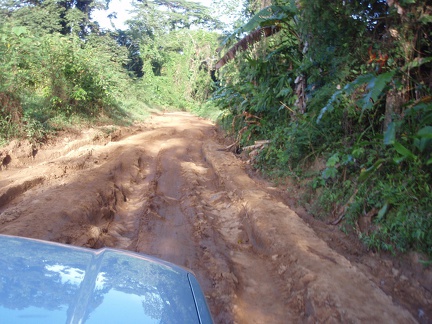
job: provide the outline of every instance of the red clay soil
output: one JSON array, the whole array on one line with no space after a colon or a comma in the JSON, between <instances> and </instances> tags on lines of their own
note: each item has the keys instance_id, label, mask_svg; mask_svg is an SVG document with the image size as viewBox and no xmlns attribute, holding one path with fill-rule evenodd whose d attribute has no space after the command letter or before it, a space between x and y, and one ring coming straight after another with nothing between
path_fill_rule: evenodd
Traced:
<instances>
[{"instance_id":1,"label":"red clay soil","mask_svg":"<svg viewBox=\"0 0 432 324\"><path fill-rule=\"evenodd\" d=\"M191 269L195 272L205 292L216 323L428 323L432 321L432 273L413 258L398 259L370 253L354 240L350 240L333 226L320 223L299 209L297 214L289 205L289 199L278 189L259 179L249 176L244 162L231 153L224 151L217 128L210 122L185 113L169 113L154 116L143 125L113 131L109 128L91 129L75 135L64 135L57 142L39 149L16 141L0 151L4 162L0 174L0 233L29 237L93 248L108 246L152 255Z\"/></svg>"}]
</instances>

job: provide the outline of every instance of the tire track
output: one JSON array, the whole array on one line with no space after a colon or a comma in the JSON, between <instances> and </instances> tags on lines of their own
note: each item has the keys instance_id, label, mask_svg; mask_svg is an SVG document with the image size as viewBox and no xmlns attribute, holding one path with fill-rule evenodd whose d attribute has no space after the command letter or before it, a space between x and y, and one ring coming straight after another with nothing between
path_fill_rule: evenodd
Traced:
<instances>
[{"instance_id":1,"label":"tire track","mask_svg":"<svg viewBox=\"0 0 432 324\"><path fill-rule=\"evenodd\" d=\"M55 159L34 164L31 168L7 170L8 182L22 183L23 175L35 177L35 172L47 180L33 184L3 200L0 216L8 221L0 225L0 232L96 248L104 246L126 249L156 256L192 269L203 287L216 323L359 322L389 322L410 323L416 321L406 310L397 305L358 268L326 245L291 209L274 198L258 183L248 177L242 164L230 153L222 152L215 140L216 131L213 124L184 113L152 117L146 130L110 144L78 147L63 154L50 153Z\"/></svg>"}]
</instances>

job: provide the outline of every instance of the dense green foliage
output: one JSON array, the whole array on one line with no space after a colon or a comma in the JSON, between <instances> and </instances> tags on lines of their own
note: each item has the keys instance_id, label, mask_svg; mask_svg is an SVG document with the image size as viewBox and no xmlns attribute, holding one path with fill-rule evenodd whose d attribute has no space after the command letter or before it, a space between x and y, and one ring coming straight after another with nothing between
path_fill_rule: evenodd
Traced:
<instances>
[{"instance_id":1,"label":"dense green foliage","mask_svg":"<svg viewBox=\"0 0 432 324\"><path fill-rule=\"evenodd\" d=\"M270 140L270 144L254 159L255 166L271 176L292 176L307 186L301 200L316 217L328 219L348 230L356 231L369 247L394 251L414 249L432 254L432 31L432 7L421 0L347 0L330 4L323 0L301 0L247 1L217 0L212 11L196 3L183 0L158 0L136 1L134 12L126 30L105 31L90 19L92 12L111 2L99 0L71 1L50 0L28 1L0 0L0 146L13 138L27 137L33 141L43 141L48 133L80 123L133 122L155 107L185 109L208 115L223 111L221 121L235 136L241 148L258 140ZM238 20L231 26L224 26L215 16L231 14ZM224 33L231 31L222 41L214 30ZM221 67L215 78L214 67Z\"/></svg>"},{"instance_id":2,"label":"dense green foliage","mask_svg":"<svg viewBox=\"0 0 432 324\"><path fill-rule=\"evenodd\" d=\"M136 11L127 30L105 31L90 19L93 10L104 6L108 1L60 1L56 0L28 1L1 0L0 8L0 146L13 138L27 137L34 142L43 141L47 135L65 127L75 127L83 123L120 123L131 122L148 114L150 108L172 107L199 110L200 104L209 97L211 89L210 66L217 43L217 37L215 33L190 28L200 26L218 26L219 22L212 18L205 7L189 2L148 1L136 4ZM165 9L174 6L172 10Z\"/></svg>"},{"instance_id":3,"label":"dense green foliage","mask_svg":"<svg viewBox=\"0 0 432 324\"><path fill-rule=\"evenodd\" d=\"M132 44L136 44L139 48L139 56L143 63L140 71L134 70L137 75L142 75L142 83L150 101L162 106L168 106L183 109L199 109L200 105L210 97L212 80L210 74L214 53L218 43L218 34L196 28L199 27L213 25L218 26L219 22L212 18L205 7L195 4L188 9L186 2L180 1L172 11L165 8L171 3L162 2L163 7L155 7L158 2L152 5L148 2L138 5L134 15L129 22L130 27L126 34ZM181 13L191 11L190 15Z\"/></svg>"},{"instance_id":4,"label":"dense green foliage","mask_svg":"<svg viewBox=\"0 0 432 324\"><path fill-rule=\"evenodd\" d=\"M36 134L31 133L37 129L41 132L38 137L43 136L44 130L55 129L57 122L74 116L83 117L90 117L103 114L122 114L116 101L120 91L126 87L127 75L121 68L120 64L126 57L124 51L111 52L110 42L116 44L109 38L104 39L107 49L90 39L85 44L75 35L64 36L58 33L38 34L23 26L16 26L12 23L5 23L0 28L1 37L0 42L1 63L0 68L0 94L2 102L1 121L4 127L1 136L6 139L19 135L23 130L31 137ZM45 123L45 127L37 127Z\"/></svg>"},{"instance_id":5,"label":"dense green foliage","mask_svg":"<svg viewBox=\"0 0 432 324\"><path fill-rule=\"evenodd\" d=\"M303 201L317 217L344 220L343 227L355 230L371 248L403 251L413 249L432 254L432 71L432 7L421 1L341 1L330 5L327 1L317 0L290 1L276 0L273 5L262 10L256 9L250 21L224 41L226 52L238 54L223 58L225 64L220 72L220 85L213 99L225 112L223 122L239 135L239 146L251 145L254 140L271 140L271 144L256 157L256 166L271 175L290 175L309 183ZM270 25L280 28L280 33L256 43L250 41L245 51L245 41L234 44L244 34ZM324 161L324 167L312 168L318 161ZM259 8L259 2L250 1L251 8Z\"/></svg>"}]
</instances>

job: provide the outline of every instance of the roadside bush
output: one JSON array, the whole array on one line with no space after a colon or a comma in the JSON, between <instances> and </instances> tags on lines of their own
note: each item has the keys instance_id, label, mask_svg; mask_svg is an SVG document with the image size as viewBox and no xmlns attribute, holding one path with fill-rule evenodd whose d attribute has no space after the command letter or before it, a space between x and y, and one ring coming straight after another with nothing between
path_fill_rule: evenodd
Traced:
<instances>
[{"instance_id":1,"label":"roadside bush","mask_svg":"<svg viewBox=\"0 0 432 324\"><path fill-rule=\"evenodd\" d=\"M15 26L11 23L5 23L0 28L0 52L1 56L0 75L0 83L1 105L0 122L9 127L3 127L0 136L5 140L18 136L35 136L39 141L45 132L50 131L53 126L50 120L56 119L55 127L61 127L58 123L61 115L66 119L76 115L80 119L89 121L104 116L120 119L127 118L127 114L122 107L122 94L125 90L130 88L131 81L121 65L126 58L126 50L122 53L117 50L115 57L110 49L114 46L118 47L114 41L107 37L100 37L97 43L90 38L86 42L73 35L64 36L58 33L44 34L36 34L22 26Z\"/></svg>"},{"instance_id":2,"label":"roadside bush","mask_svg":"<svg viewBox=\"0 0 432 324\"><path fill-rule=\"evenodd\" d=\"M303 200L315 216L327 221L345 222L344 227L356 232L370 248L397 251L417 250L432 255L432 187L432 94L431 90L432 44L428 32L432 26L432 10L421 1L401 1L388 5L384 1L360 2L345 2L329 6L324 0L300 2L277 1L253 15L243 27L225 39L222 45L231 44L222 59L221 86L216 92L213 101L236 123L224 124L230 129L234 127L241 146L252 144L256 140L271 140L269 144L254 161L256 166L269 176L294 176L297 182L305 184ZM270 26L281 31L274 36L264 39L254 36ZM310 164L316 160L323 160L326 164L319 170L309 171Z\"/></svg>"}]
</instances>

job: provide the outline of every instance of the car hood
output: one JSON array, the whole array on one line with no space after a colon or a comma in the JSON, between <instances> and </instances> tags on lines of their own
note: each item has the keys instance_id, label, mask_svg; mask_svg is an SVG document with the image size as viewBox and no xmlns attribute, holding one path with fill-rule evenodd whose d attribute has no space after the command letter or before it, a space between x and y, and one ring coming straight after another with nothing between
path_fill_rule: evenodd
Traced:
<instances>
[{"instance_id":1,"label":"car hood","mask_svg":"<svg viewBox=\"0 0 432 324\"><path fill-rule=\"evenodd\" d=\"M204 297L193 274L179 267L145 255L110 249L93 250L23 238L0 236L0 317L2 323L122 323L126 322L159 323L190 323L211 322Z\"/></svg>"}]
</instances>

